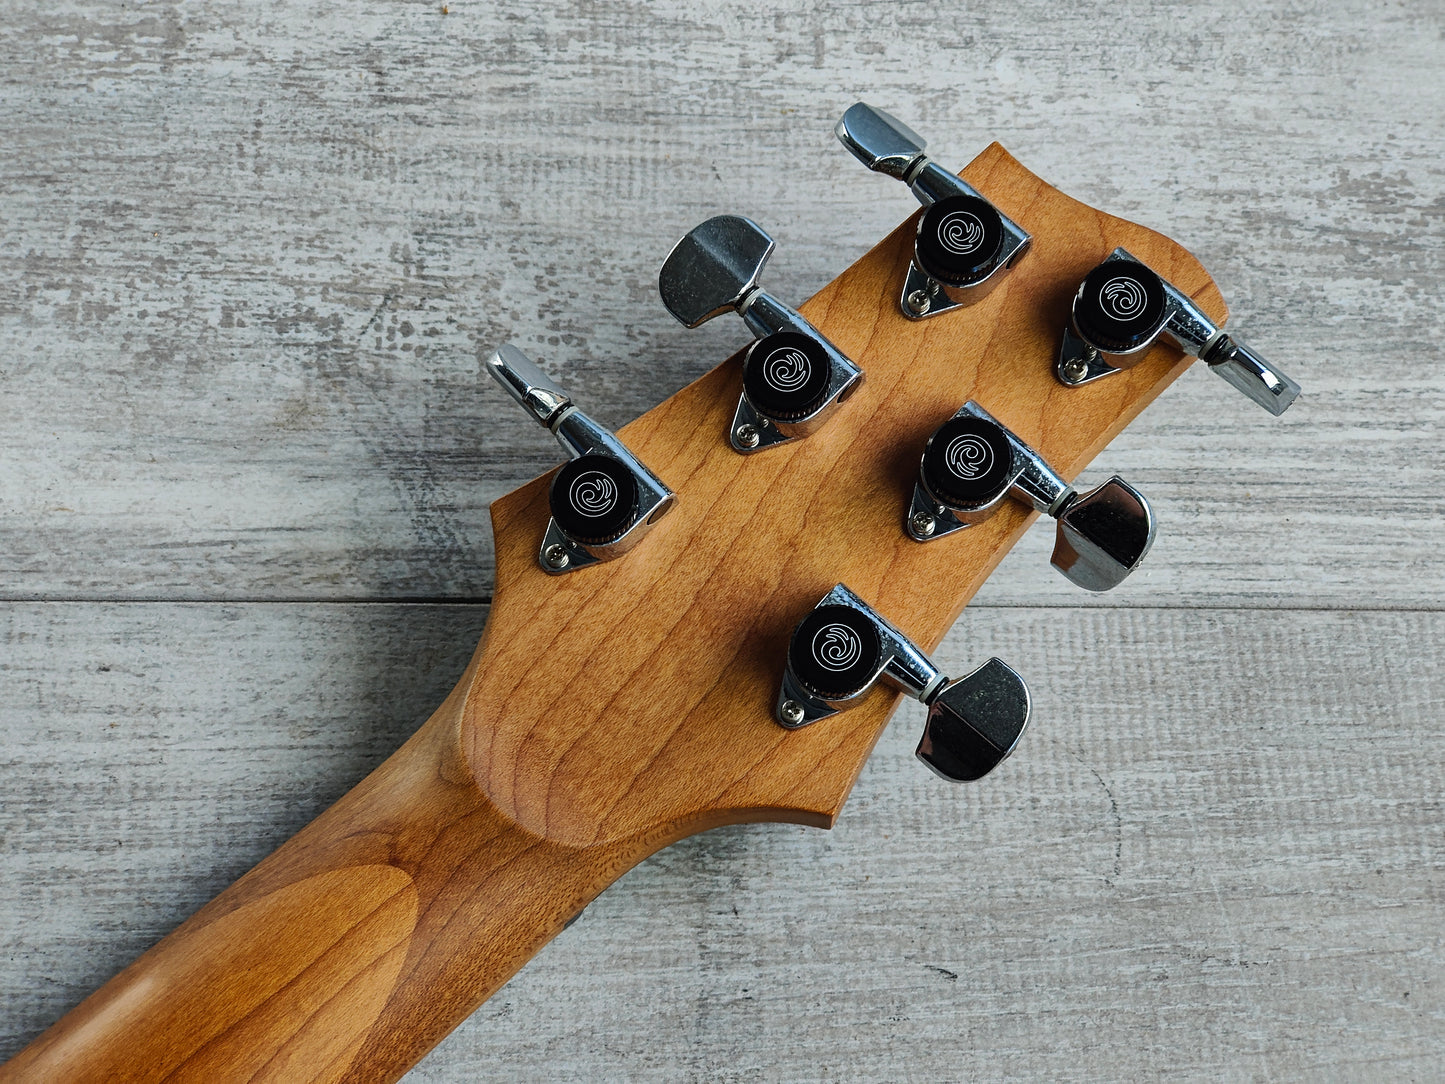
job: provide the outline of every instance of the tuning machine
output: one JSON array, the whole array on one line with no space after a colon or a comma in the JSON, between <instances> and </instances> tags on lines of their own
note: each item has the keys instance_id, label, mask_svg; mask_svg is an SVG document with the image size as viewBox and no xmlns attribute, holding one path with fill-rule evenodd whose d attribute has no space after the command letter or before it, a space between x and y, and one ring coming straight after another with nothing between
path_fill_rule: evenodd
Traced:
<instances>
[{"instance_id":1,"label":"tuning machine","mask_svg":"<svg viewBox=\"0 0 1445 1084\"><path fill-rule=\"evenodd\" d=\"M728 310L735 310L758 338L749 349L743 362L743 391L729 432L733 448L745 454L807 435L822 425L835 408L862 384L863 372L794 309L760 288L757 280L774 247L774 240L752 220L727 214L708 219L681 239L664 262L659 277L659 290L666 309L685 326L692 329Z\"/></svg>"},{"instance_id":2,"label":"tuning machine","mask_svg":"<svg viewBox=\"0 0 1445 1084\"><path fill-rule=\"evenodd\" d=\"M538 423L551 431L570 458L555 475L549 490L550 519L539 553L539 564L549 574L561 574L620 556L639 543L651 527L670 510L675 500L674 494L609 431L574 406L570 397L517 348L507 343L485 360L485 368Z\"/></svg>"},{"instance_id":3,"label":"tuning machine","mask_svg":"<svg viewBox=\"0 0 1445 1084\"><path fill-rule=\"evenodd\" d=\"M913 257L899 304L905 317L920 319L973 303L987 295L1029 247L1032 237L965 181L932 161L924 152L926 141L890 114L861 102L850 107L838 122L834 132L845 147L869 169L904 181L926 209L918 224Z\"/></svg>"},{"instance_id":4,"label":"tuning machine","mask_svg":"<svg viewBox=\"0 0 1445 1084\"><path fill-rule=\"evenodd\" d=\"M797 729L853 707L879 679L923 703L930 709L916 756L940 776L955 782L978 780L1011 754L1029 719L1029 690L1020 675L996 657L967 675L951 681L904 635L843 584L836 585L799 624L791 637L777 708L776 720L787 729Z\"/></svg>"},{"instance_id":5,"label":"tuning machine","mask_svg":"<svg viewBox=\"0 0 1445 1084\"><path fill-rule=\"evenodd\" d=\"M1105 591L1117 585L1144 560L1157 529L1151 508L1144 496L1117 476L1085 494L1076 493L1034 450L972 400L934 432L924 450L905 526L906 533L917 542L932 541L989 519L1009 495L1058 520L1052 564L1070 581L1090 591Z\"/></svg>"},{"instance_id":6,"label":"tuning machine","mask_svg":"<svg viewBox=\"0 0 1445 1084\"><path fill-rule=\"evenodd\" d=\"M1204 314L1185 294L1120 247L1087 274L1073 298L1070 325L1065 329L1055 372L1061 382L1072 387L1088 383L1135 365L1161 335L1187 354L1201 359L1225 380L1276 416L1282 414L1300 393L1300 386L1255 352L1230 336Z\"/></svg>"}]
</instances>

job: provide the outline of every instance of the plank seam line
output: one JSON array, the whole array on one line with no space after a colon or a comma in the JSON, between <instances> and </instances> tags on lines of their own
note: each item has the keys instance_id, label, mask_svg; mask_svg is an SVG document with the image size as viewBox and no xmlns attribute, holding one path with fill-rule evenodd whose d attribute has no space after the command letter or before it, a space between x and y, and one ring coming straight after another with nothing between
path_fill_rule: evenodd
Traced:
<instances>
[{"instance_id":1,"label":"plank seam line","mask_svg":"<svg viewBox=\"0 0 1445 1084\"><path fill-rule=\"evenodd\" d=\"M245 596L233 598L196 598L153 596L118 597L56 596L0 596L0 606L37 605L83 605L272 606L413 606L470 608L491 606L493 597L453 597L379 598L375 597ZM1008 610L1058 612L1164 612L1169 611L1303 613L1445 613L1445 601L1425 605L1366 605L1286 604L1278 605L1203 603L1150 604L1146 603L1110 604L1080 604L1045 602L995 602L971 603L965 611Z\"/></svg>"}]
</instances>

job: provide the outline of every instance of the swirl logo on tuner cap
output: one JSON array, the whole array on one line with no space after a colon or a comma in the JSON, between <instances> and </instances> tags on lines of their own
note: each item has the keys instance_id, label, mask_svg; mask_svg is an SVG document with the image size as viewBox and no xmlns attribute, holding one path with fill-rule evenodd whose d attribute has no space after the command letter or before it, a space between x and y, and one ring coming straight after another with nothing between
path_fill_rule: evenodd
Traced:
<instances>
[{"instance_id":1,"label":"swirl logo on tuner cap","mask_svg":"<svg viewBox=\"0 0 1445 1084\"><path fill-rule=\"evenodd\" d=\"M1100 292L1101 304L1110 315L1119 320L1129 320L1139 315L1146 303L1146 294L1144 289L1135 279L1125 276L1119 276L1106 281Z\"/></svg>"},{"instance_id":2,"label":"swirl logo on tuner cap","mask_svg":"<svg viewBox=\"0 0 1445 1084\"><path fill-rule=\"evenodd\" d=\"M768 385L780 392L792 392L802 387L811 377L811 365L808 356L795 347L781 346L774 350L765 358L762 368L763 376Z\"/></svg>"},{"instance_id":3,"label":"swirl logo on tuner cap","mask_svg":"<svg viewBox=\"0 0 1445 1084\"><path fill-rule=\"evenodd\" d=\"M811 646L813 658L822 667L833 672L843 672L858 662L862 653L862 641L854 630L840 623L833 623L824 626L814 635Z\"/></svg>"},{"instance_id":4,"label":"swirl logo on tuner cap","mask_svg":"<svg viewBox=\"0 0 1445 1084\"><path fill-rule=\"evenodd\" d=\"M967 256L976 252L984 240L985 230L983 223L973 213L966 211L955 211L945 216L939 224L937 235L940 245L949 252L962 256Z\"/></svg>"},{"instance_id":5,"label":"swirl logo on tuner cap","mask_svg":"<svg viewBox=\"0 0 1445 1084\"><path fill-rule=\"evenodd\" d=\"M569 488L569 500L573 508L584 515L591 517L600 517L612 511L618 500L618 489L613 480L601 471L589 471L578 476Z\"/></svg>"},{"instance_id":6,"label":"swirl logo on tuner cap","mask_svg":"<svg viewBox=\"0 0 1445 1084\"><path fill-rule=\"evenodd\" d=\"M970 434L965 434L954 439L946 448L944 458L950 472L960 479L971 480L985 474L992 468L994 461L993 450L987 442L977 436Z\"/></svg>"}]
</instances>

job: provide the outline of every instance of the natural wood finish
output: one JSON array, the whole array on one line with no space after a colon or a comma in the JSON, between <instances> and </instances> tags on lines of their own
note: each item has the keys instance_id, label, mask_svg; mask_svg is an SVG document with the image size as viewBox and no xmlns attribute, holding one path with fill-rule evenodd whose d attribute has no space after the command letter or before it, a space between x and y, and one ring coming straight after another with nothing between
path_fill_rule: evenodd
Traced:
<instances>
[{"instance_id":1,"label":"natural wood finish","mask_svg":"<svg viewBox=\"0 0 1445 1084\"><path fill-rule=\"evenodd\" d=\"M986 1058L985 1077L1109 1081L1171 1074L1196 1079L1435 1078L1443 1011L1439 781L1445 774L1445 614L981 605L976 598L933 656L948 672L995 652L1030 679L1036 710L1024 747L981 786L951 787L934 779L912 758L924 711L906 700L880 739L833 831L764 823L722 828L669 846L622 878L405 1077L407 1082L944 1081ZM484 607L392 604L97 604L0 603L4 787L0 930L6 943L2 1062L328 806L420 725L409 705L440 702L466 667L486 614Z\"/></svg>"},{"instance_id":2,"label":"natural wood finish","mask_svg":"<svg viewBox=\"0 0 1445 1084\"><path fill-rule=\"evenodd\" d=\"M799 733L782 732L769 717L784 641L798 617L833 581L844 580L926 647L934 646L1030 519L1017 504L958 538L920 547L902 537L899 524L922 440L962 400L976 398L1071 477L1188 364L1175 352L1159 348L1129 373L1074 392L1055 384L1050 370L1070 291L1087 269L1120 243L1190 293L1217 320L1226 313L1204 269L1173 241L1083 206L1043 184L994 144L964 174L1036 235L1034 249L996 293L967 311L913 324L895 309L912 226L908 222L804 306L804 313L868 371L869 380L825 430L804 442L744 459L720 439L738 391L736 364L725 364L622 430L625 440L681 495L677 508L628 559L553 580L534 565L546 512L544 477L496 503L497 596L484 641L458 687L416 737L333 808L35 1042L0 1073L13 1080L298 1078L393 1080L479 1004L609 882L655 849L712 825L761 819L831 824L897 700L879 690L855 710Z\"/></svg>"},{"instance_id":3,"label":"natural wood finish","mask_svg":"<svg viewBox=\"0 0 1445 1084\"><path fill-rule=\"evenodd\" d=\"M879 687L859 709L799 732L784 732L770 718L785 644L797 620L834 582L845 582L929 650L1035 516L1013 500L985 524L935 544L915 545L900 529L923 445L931 431L967 399L976 399L1070 479L1190 363L1175 350L1159 347L1128 372L1076 390L1058 384L1051 371L1070 297L1085 273L1119 244L1156 269L1222 322L1227 310L1206 271L1183 248L1156 233L1088 208L1034 177L994 143L963 174L1034 235L1033 249L994 293L974 307L924 321L908 321L897 310L900 276L910 257L912 219L802 307L806 316L867 371L867 380L823 430L808 439L743 458L722 441L741 387L736 363L721 366L621 430L629 445L679 493L678 506L628 559L552 582L536 565L537 538L547 516L545 477L496 502L497 596L488 626L495 645L471 702L470 759L484 788L511 817L539 834L583 844L629 837L670 823L693 831L732 820L781 819L831 825L897 697ZM525 714L510 710L519 692L535 705Z\"/></svg>"},{"instance_id":4,"label":"natural wood finish","mask_svg":"<svg viewBox=\"0 0 1445 1084\"><path fill-rule=\"evenodd\" d=\"M484 650L480 648L462 681L419 733L351 793L0 1069L0 1081L395 1079L481 1003L639 855L626 856L617 848L580 849L537 837L500 815L477 787L458 754L461 710Z\"/></svg>"}]
</instances>

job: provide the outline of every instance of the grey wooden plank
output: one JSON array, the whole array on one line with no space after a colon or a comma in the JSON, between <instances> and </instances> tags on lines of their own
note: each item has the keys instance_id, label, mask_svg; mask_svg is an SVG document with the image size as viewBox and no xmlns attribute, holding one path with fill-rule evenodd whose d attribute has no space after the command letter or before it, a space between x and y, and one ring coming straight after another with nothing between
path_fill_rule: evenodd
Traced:
<instances>
[{"instance_id":1,"label":"grey wooden plank","mask_svg":"<svg viewBox=\"0 0 1445 1084\"><path fill-rule=\"evenodd\" d=\"M1445 586L1434 551L1445 480L1437 446L1445 394L1438 364L1445 202L1445 44L1438 5L1344 3L1078 6L998 0L967 5L473 4L362 2L342 10L244 5L7 4L0 25L0 222L0 380L8 410L0 435L0 598L487 598L492 582L486 503L554 462L554 449L477 376L477 351L506 338L536 354L614 425L636 415L741 344L735 320L690 333L671 323L654 298L655 267L682 230L719 209L755 215L780 239L770 284L797 299L823 284L912 209L902 188L866 174L832 142L831 122L857 96L889 106L931 135L942 160L959 165L995 136L1067 192L1176 236L1212 268L1249 337L1304 381L1308 397L1276 424L1203 372L1185 380L1111 449L1100 470L1123 469L1155 498L1164 530L1148 574L1115 604L1440 606ZM1042 537L999 571L980 604L1075 601L1044 567Z\"/></svg>"},{"instance_id":2,"label":"grey wooden plank","mask_svg":"<svg viewBox=\"0 0 1445 1084\"><path fill-rule=\"evenodd\" d=\"M906 707L882 739L835 831L756 825L716 831L669 849L628 875L415 1071L412 1080L660 1080L1223 1079L1433 1079L1445 1034L1440 779L1445 767L1445 616L1435 612L1349 612L1204 609L971 608L938 653L950 670L997 652L1033 681L1037 717L1018 754L984 783L959 789L932 778L910 756L922 715ZM401 741L458 676L484 617L484 607L377 605L20 604L0 604L0 944L0 1057L5 1056L302 825Z\"/></svg>"},{"instance_id":3,"label":"grey wooden plank","mask_svg":"<svg viewBox=\"0 0 1445 1084\"><path fill-rule=\"evenodd\" d=\"M301 828L401 745L450 691L481 634L486 607L356 606L95 605L43 603L0 607L0 836L7 973L0 1009L4 1030L0 1059Z\"/></svg>"}]
</instances>

